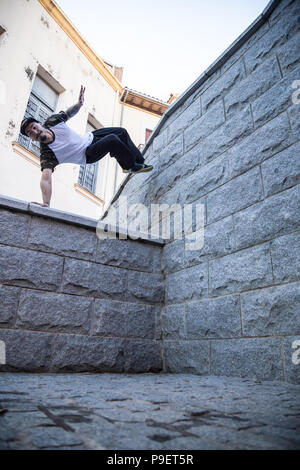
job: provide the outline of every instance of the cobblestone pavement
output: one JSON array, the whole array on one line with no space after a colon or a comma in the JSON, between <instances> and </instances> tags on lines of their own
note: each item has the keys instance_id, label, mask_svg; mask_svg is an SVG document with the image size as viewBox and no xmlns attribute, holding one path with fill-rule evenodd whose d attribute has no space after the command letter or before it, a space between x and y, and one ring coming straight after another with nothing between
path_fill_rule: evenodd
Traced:
<instances>
[{"instance_id":1,"label":"cobblestone pavement","mask_svg":"<svg viewBox=\"0 0 300 470\"><path fill-rule=\"evenodd\" d=\"M97 374L93 373L49 374L0 373L0 449L103 449L114 450L131 449L163 450L228 449L300 449L300 386L274 381L261 382L253 379L201 376L186 374Z\"/></svg>"}]
</instances>

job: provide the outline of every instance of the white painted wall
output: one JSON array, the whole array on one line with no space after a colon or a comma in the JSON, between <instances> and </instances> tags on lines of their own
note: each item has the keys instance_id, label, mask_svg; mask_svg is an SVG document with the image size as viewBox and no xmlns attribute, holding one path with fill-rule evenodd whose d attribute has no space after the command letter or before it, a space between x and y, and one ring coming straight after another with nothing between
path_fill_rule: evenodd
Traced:
<instances>
[{"instance_id":1,"label":"white painted wall","mask_svg":"<svg viewBox=\"0 0 300 470\"><path fill-rule=\"evenodd\" d=\"M68 121L68 125L79 133L85 133L89 112L105 127L120 126L121 104L115 91L89 61L76 45L47 12L37 0L0 0L0 25L6 30L0 37L0 194L28 201L41 201L40 180L41 173L40 168L13 151L12 143L18 139L20 124L23 118L35 76L40 65L64 90L59 95L56 111L64 110L77 102L81 83L86 87L85 102L79 113ZM78 182L79 165L63 164L56 167L53 176L53 188L51 207L98 219L104 208L75 190L74 184ZM153 129L160 118L125 106L122 127L126 128L135 144L140 145L145 126ZM116 166L116 161L108 155L99 162L99 171L95 194L107 204L114 193ZM122 172L118 171L116 188L124 177ZM29 70L33 72L32 76L28 76Z\"/></svg>"}]
</instances>

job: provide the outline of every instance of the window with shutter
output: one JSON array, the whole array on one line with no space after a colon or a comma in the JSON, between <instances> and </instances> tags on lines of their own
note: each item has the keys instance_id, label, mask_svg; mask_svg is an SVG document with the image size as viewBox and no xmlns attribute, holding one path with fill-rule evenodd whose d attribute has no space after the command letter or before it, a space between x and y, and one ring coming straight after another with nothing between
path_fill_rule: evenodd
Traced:
<instances>
[{"instance_id":1,"label":"window with shutter","mask_svg":"<svg viewBox=\"0 0 300 470\"><path fill-rule=\"evenodd\" d=\"M152 130L148 129L146 129L145 132L145 144L152 133Z\"/></svg>"},{"instance_id":2,"label":"window with shutter","mask_svg":"<svg viewBox=\"0 0 300 470\"><path fill-rule=\"evenodd\" d=\"M89 190L90 192L95 193L97 178L99 161L92 164L82 165L80 167L78 182L81 186L83 186ZM90 132L96 129L88 122L86 128L86 132Z\"/></svg>"},{"instance_id":3,"label":"window with shutter","mask_svg":"<svg viewBox=\"0 0 300 470\"><path fill-rule=\"evenodd\" d=\"M52 114L54 113L58 95L49 85L38 76L36 76L29 99L27 105L25 113L24 118L33 117L42 123ZM19 143L29 150L38 155L40 154L40 146L39 142L33 141L28 137L19 134L18 141Z\"/></svg>"}]
</instances>

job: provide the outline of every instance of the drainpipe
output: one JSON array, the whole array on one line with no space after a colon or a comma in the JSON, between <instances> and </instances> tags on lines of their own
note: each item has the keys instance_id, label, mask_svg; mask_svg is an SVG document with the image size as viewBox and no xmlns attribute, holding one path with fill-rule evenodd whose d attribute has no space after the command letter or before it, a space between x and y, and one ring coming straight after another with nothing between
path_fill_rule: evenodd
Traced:
<instances>
[{"instance_id":1,"label":"drainpipe","mask_svg":"<svg viewBox=\"0 0 300 470\"><path fill-rule=\"evenodd\" d=\"M122 109L120 123L120 127L122 127L123 120L124 104L125 103L126 103L127 98L129 91L128 89L126 92L126 94L125 98L122 104Z\"/></svg>"},{"instance_id":2,"label":"drainpipe","mask_svg":"<svg viewBox=\"0 0 300 470\"><path fill-rule=\"evenodd\" d=\"M116 105L116 100L118 92L118 90L116 90L115 95L114 104L113 113L112 122L112 126L114 126L115 109Z\"/></svg>"},{"instance_id":3,"label":"drainpipe","mask_svg":"<svg viewBox=\"0 0 300 470\"><path fill-rule=\"evenodd\" d=\"M109 164L108 161L105 167L106 172L106 176L104 180L105 181L104 192L104 201L106 198L105 199L107 184L108 177L107 176ZM116 103L116 99L118 91L119 90L116 90L114 102L113 112L112 123L112 127L114 124L115 109Z\"/></svg>"},{"instance_id":4,"label":"drainpipe","mask_svg":"<svg viewBox=\"0 0 300 470\"><path fill-rule=\"evenodd\" d=\"M122 104L121 116L120 121L120 127L122 127L123 119L124 107L124 103L126 102L129 91L128 89L126 92L125 98ZM116 164L115 178L114 183L114 193L115 195L117 181L118 171L118 165Z\"/></svg>"}]
</instances>

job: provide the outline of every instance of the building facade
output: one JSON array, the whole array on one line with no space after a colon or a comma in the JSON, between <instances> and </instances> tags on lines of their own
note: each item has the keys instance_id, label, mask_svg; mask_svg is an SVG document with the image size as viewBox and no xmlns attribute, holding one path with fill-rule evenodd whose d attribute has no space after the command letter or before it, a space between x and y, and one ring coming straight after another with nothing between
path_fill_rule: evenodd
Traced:
<instances>
[{"instance_id":1,"label":"building facade","mask_svg":"<svg viewBox=\"0 0 300 470\"><path fill-rule=\"evenodd\" d=\"M122 86L123 68L114 65L99 57L88 44L53 0L17 0L13 2L2 0L0 6L0 108L1 149L0 168L0 194L28 201L41 201L40 179L39 144L19 134L21 120L25 117L33 116L42 122L51 114L66 109L77 102L81 85L86 86L85 101L79 113L68 122L69 126L77 132L83 134L88 131L104 127L125 127L136 145L142 147L169 105L173 96L168 103ZM53 177L51 207L89 217L99 218L125 176L116 161L108 154L94 165L82 166L71 164L61 164L54 170Z\"/></svg>"}]
</instances>

